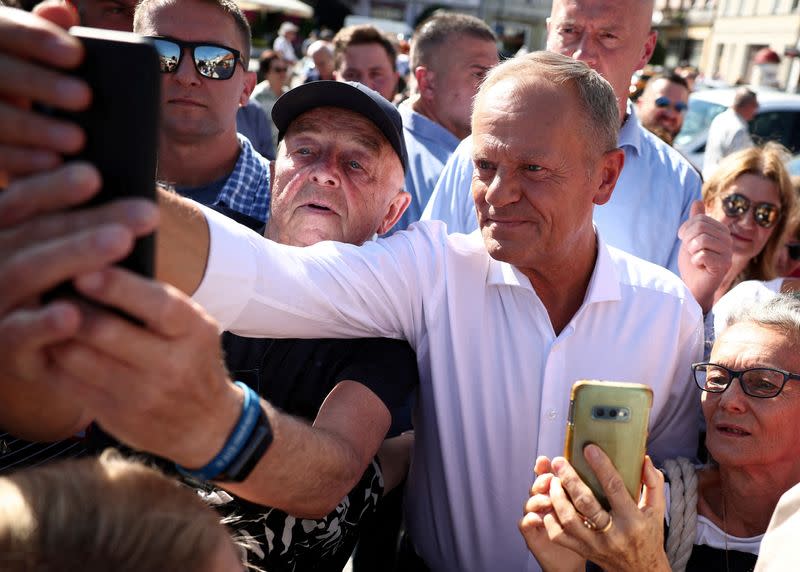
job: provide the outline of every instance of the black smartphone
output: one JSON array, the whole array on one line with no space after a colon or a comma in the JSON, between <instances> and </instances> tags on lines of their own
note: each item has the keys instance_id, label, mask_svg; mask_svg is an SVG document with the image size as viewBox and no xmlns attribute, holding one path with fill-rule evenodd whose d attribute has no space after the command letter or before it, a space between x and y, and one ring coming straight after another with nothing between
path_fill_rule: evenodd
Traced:
<instances>
[{"instance_id":1,"label":"black smartphone","mask_svg":"<svg viewBox=\"0 0 800 572\"><path fill-rule=\"evenodd\" d=\"M93 163L102 175L102 190L87 204L95 205L121 198L134 197L156 200L155 182L156 178L159 112L160 77L158 55L151 41L131 33L74 26L68 32L80 39L85 49L84 62L72 73L88 82L93 94L92 103L87 110L80 112L67 112L44 109L48 114L69 119L79 124L86 131L86 145L78 154L65 157L66 161L81 159ZM155 236L152 234L138 239L132 253L119 264L148 278L154 274ZM69 285L62 285L51 292L50 297L74 292Z\"/></svg>"}]
</instances>

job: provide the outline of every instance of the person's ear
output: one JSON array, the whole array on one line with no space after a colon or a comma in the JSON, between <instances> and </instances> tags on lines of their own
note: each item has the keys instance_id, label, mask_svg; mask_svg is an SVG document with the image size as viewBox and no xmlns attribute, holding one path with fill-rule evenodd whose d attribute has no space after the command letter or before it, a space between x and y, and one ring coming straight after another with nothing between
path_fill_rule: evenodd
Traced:
<instances>
[{"instance_id":1,"label":"person's ear","mask_svg":"<svg viewBox=\"0 0 800 572\"><path fill-rule=\"evenodd\" d=\"M257 81L257 76L255 72L244 72L244 82L243 89L242 93L240 97L240 106L246 106L249 100L250 96L253 91Z\"/></svg>"},{"instance_id":2,"label":"person's ear","mask_svg":"<svg viewBox=\"0 0 800 572\"><path fill-rule=\"evenodd\" d=\"M594 204L601 205L607 203L610 199L615 186L623 168L625 158L623 149L615 148L603 154L596 167L599 171L598 176L597 186L593 200Z\"/></svg>"},{"instance_id":3,"label":"person's ear","mask_svg":"<svg viewBox=\"0 0 800 572\"><path fill-rule=\"evenodd\" d=\"M411 200L411 195L404 190L400 190L391 201L388 206L387 210L381 223L377 230L378 235L386 234L397 222L410 204Z\"/></svg>"},{"instance_id":4,"label":"person's ear","mask_svg":"<svg viewBox=\"0 0 800 572\"><path fill-rule=\"evenodd\" d=\"M435 72L424 66L417 66L414 71L414 76L416 80L418 92L423 99L429 100L433 98L436 87L435 82L436 76Z\"/></svg>"},{"instance_id":5,"label":"person's ear","mask_svg":"<svg viewBox=\"0 0 800 572\"><path fill-rule=\"evenodd\" d=\"M636 70L641 69L648 63L654 52L657 43L658 33L656 30L650 30L642 52L642 56L638 64Z\"/></svg>"}]
</instances>

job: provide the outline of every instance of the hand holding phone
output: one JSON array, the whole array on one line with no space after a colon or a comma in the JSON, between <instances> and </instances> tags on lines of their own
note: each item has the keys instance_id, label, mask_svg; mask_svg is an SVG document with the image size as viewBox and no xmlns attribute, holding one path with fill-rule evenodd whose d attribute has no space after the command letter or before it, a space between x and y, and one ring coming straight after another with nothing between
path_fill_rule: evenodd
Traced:
<instances>
[{"instance_id":1,"label":"hand holding phone","mask_svg":"<svg viewBox=\"0 0 800 572\"><path fill-rule=\"evenodd\" d=\"M628 383L591 380L583 380L575 383L572 389L564 455L604 508L609 510L610 506L601 485L586 461L583 452L584 447L591 443L598 445L608 456L622 477L626 487L634 501L638 501L641 490L641 478L647 440L650 409L652 405L652 390L647 385Z\"/></svg>"},{"instance_id":2,"label":"hand holding phone","mask_svg":"<svg viewBox=\"0 0 800 572\"><path fill-rule=\"evenodd\" d=\"M102 177L102 190L87 204L96 205L120 198L144 198L155 201L155 185L157 158L160 77L157 53L150 41L130 33L79 27L69 29L70 34L80 39L85 51L84 61L73 73L88 83L92 91L92 101L89 108L80 112L68 112L43 109L47 113L69 119L80 125L86 133L86 145L76 155L66 156L65 160L85 160L95 165ZM154 270L154 234L137 240L133 252L119 264L144 276L152 277Z\"/></svg>"}]
</instances>

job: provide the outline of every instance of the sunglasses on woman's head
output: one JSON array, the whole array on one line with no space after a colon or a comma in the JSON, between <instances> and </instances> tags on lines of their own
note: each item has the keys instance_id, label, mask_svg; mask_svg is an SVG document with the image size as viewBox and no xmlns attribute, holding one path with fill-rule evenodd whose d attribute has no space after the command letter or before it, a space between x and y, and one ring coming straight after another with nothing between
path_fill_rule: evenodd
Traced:
<instances>
[{"instance_id":1,"label":"sunglasses on woman's head","mask_svg":"<svg viewBox=\"0 0 800 572\"><path fill-rule=\"evenodd\" d=\"M733 218L739 218L744 215L750 210L752 203L748 197L738 193L733 193L721 199L722 208L726 216ZM762 202L754 205L753 210L753 216L755 223L764 228L772 228L778 220L780 216L780 207L772 203L766 202Z\"/></svg>"},{"instance_id":2,"label":"sunglasses on woman's head","mask_svg":"<svg viewBox=\"0 0 800 572\"><path fill-rule=\"evenodd\" d=\"M150 36L158 53L161 73L175 73L179 67L185 50L189 49L196 70L201 76L211 79L224 80L232 78L237 63L244 67L239 51L225 46L204 42L188 42L169 37L155 36Z\"/></svg>"}]
</instances>

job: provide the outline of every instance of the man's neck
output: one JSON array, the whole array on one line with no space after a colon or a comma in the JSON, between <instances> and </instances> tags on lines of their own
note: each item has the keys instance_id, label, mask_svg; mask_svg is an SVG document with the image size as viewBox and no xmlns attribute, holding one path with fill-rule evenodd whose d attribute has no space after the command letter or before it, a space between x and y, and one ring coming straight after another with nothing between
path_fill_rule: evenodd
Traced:
<instances>
[{"instance_id":1,"label":"man's neck","mask_svg":"<svg viewBox=\"0 0 800 572\"><path fill-rule=\"evenodd\" d=\"M562 252L568 252L568 263L563 255L553 257L554 264L540 270L518 268L528 278L547 311L555 334L559 335L577 312L583 303L594 271L598 253L598 243L593 228L591 233L575 241L571 248L562 249Z\"/></svg>"},{"instance_id":2,"label":"man's neck","mask_svg":"<svg viewBox=\"0 0 800 572\"><path fill-rule=\"evenodd\" d=\"M158 179L175 185L179 187L198 187L210 184L227 176L232 172L238 159L240 152L238 140L234 134L227 135L223 138L219 137L212 141L205 140L192 142L177 142L162 133L159 142Z\"/></svg>"},{"instance_id":3,"label":"man's neck","mask_svg":"<svg viewBox=\"0 0 800 572\"><path fill-rule=\"evenodd\" d=\"M434 122L438 124L454 135L460 140L465 138L470 134L468 130L459 129L456 125L450 124L442 119L440 115L432 104L417 94L411 101L411 108L417 113L424 116Z\"/></svg>"}]
</instances>

